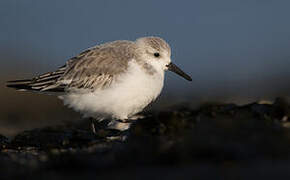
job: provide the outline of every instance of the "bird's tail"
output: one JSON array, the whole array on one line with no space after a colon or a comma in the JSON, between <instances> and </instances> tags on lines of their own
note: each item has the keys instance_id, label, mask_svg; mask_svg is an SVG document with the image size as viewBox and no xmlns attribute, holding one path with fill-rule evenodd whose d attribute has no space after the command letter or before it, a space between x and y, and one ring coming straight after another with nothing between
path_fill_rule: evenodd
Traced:
<instances>
[{"instance_id":1,"label":"bird's tail","mask_svg":"<svg viewBox=\"0 0 290 180\"><path fill-rule=\"evenodd\" d=\"M21 90L24 91L29 90L33 90L31 85L32 81L32 79L21 79L23 80L19 80L7 81L6 84L7 82L6 86L10 88L13 88L17 90Z\"/></svg>"},{"instance_id":2,"label":"bird's tail","mask_svg":"<svg viewBox=\"0 0 290 180\"><path fill-rule=\"evenodd\" d=\"M33 78L31 79L24 79L18 80L8 81L6 85L7 87L17 89L15 90L30 91L41 91L58 92L62 92L64 91L64 87L59 83L58 84L58 79L62 76L65 71L65 67L62 67L57 70L53 72L49 72Z\"/></svg>"}]
</instances>

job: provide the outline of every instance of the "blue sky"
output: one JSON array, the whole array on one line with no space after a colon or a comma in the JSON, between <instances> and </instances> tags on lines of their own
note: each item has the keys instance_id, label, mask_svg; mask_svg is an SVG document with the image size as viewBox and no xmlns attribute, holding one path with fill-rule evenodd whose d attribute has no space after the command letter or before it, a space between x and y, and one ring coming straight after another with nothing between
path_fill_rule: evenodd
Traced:
<instances>
[{"instance_id":1,"label":"blue sky","mask_svg":"<svg viewBox=\"0 0 290 180\"><path fill-rule=\"evenodd\" d=\"M37 73L52 70L61 65L69 58L87 48L96 44L119 39L133 40L139 37L151 35L160 36L168 41L173 50L172 60L185 71L192 75L194 81L190 84L169 72L166 82L168 92L180 91L192 92L200 97L208 97L221 94L231 96L256 97L287 93L289 89L290 71L290 25L289 21L290 13L290 1L282 0L230 0L160 1L148 0L144 1L124 0L120 1L104 0L95 1L91 0L52 0L48 1L42 0L0 0L0 54L2 58L0 64L0 71L11 77L16 73L9 69L16 66L18 71ZM182 92L176 95L183 96Z\"/></svg>"}]
</instances>

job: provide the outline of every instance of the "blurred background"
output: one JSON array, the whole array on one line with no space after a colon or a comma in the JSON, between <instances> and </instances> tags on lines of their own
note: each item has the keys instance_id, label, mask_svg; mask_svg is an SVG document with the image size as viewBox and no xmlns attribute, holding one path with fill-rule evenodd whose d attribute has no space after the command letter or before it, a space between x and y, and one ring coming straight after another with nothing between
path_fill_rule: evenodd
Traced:
<instances>
[{"instance_id":1,"label":"blurred background","mask_svg":"<svg viewBox=\"0 0 290 180\"><path fill-rule=\"evenodd\" d=\"M290 94L290 25L289 21L290 13L290 1L284 0L230 0L160 1L148 0L144 1L124 0L120 1L104 0L95 1L91 0L52 0L48 1L42 0L0 0L0 7L0 106L0 134L11 136L20 131L55 124L60 124L80 120L80 115L63 106L61 102L55 97L37 94L19 92L5 88L5 81L22 78L28 78L38 74L53 70L64 64L67 59L76 55L86 48L109 41L122 39L131 40L144 36L159 36L168 41L172 48L172 60L191 76L194 80L190 83L171 73L167 73L164 90L155 107L163 107L167 105L183 102L188 102L192 105L197 105L205 101L216 102L247 103L259 100L270 100L279 96L286 96Z\"/></svg>"}]
</instances>

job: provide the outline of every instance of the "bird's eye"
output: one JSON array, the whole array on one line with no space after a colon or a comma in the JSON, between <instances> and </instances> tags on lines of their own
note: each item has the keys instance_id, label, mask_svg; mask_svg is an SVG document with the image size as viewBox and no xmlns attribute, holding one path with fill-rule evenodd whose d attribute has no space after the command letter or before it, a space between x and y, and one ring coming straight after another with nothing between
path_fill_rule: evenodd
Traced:
<instances>
[{"instance_id":1,"label":"bird's eye","mask_svg":"<svg viewBox=\"0 0 290 180\"><path fill-rule=\"evenodd\" d=\"M154 54L155 57L159 57L161 55L158 53L154 53Z\"/></svg>"}]
</instances>

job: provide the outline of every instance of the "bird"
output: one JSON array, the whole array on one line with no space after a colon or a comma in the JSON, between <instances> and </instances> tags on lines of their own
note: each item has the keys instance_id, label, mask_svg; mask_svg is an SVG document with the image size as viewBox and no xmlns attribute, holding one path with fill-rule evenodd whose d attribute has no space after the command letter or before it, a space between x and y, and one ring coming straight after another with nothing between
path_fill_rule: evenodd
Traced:
<instances>
[{"instance_id":1,"label":"bird","mask_svg":"<svg viewBox=\"0 0 290 180\"><path fill-rule=\"evenodd\" d=\"M134 41L124 40L118 40L94 46L67 60L65 64L53 71L42 74L32 78L9 81L8 80L6 86L21 91L30 91L51 94L55 95L64 102L65 105L80 113L86 118L93 118L92 125L92 129L95 134L94 121L102 121L109 118L108 128L115 129L122 131L127 130L131 124L131 120L136 120L139 118L137 114L139 113L159 96L164 86L164 81L165 71L171 71L179 75L189 81L193 81L191 77L183 71L171 61L171 49L168 43L162 38L153 36L139 38Z\"/></svg>"}]
</instances>

